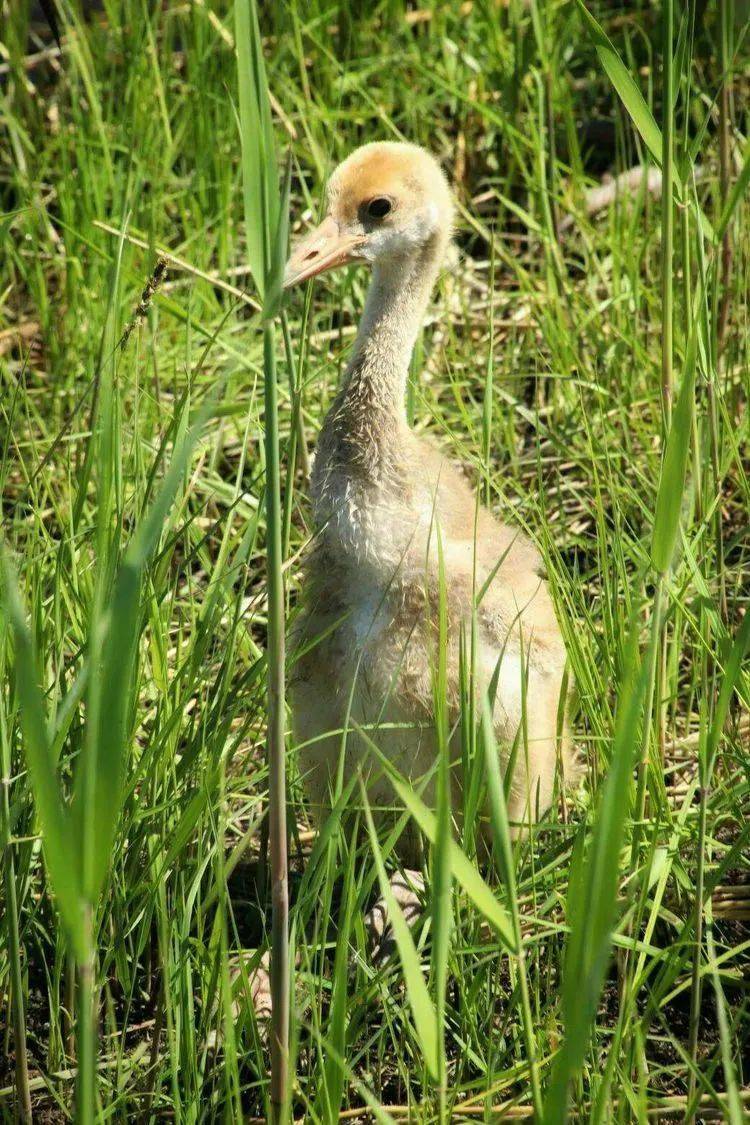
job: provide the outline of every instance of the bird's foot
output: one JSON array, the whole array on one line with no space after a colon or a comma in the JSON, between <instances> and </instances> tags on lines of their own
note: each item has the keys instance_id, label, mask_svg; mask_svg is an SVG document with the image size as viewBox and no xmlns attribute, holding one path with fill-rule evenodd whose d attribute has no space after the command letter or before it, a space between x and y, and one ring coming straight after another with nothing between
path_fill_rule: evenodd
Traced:
<instances>
[{"instance_id":1,"label":"bird's foot","mask_svg":"<svg viewBox=\"0 0 750 1125\"><path fill-rule=\"evenodd\" d=\"M408 925L412 926L421 917L424 907L423 901L425 888L423 874L410 868L393 874L389 881L392 894ZM393 953L395 942L386 899L380 897L365 917L365 925L370 938L374 960L379 964L384 964Z\"/></svg>"}]
</instances>

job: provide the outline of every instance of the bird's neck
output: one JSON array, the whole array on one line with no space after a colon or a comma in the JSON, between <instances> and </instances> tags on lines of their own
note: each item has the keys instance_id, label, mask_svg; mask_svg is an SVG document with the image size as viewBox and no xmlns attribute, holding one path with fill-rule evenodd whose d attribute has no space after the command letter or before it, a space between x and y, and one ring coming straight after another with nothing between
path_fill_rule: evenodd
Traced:
<instances>
[{"instance_id":1,"label":"bird's neck","mask_svg":"<svg viewBox=\"0 0 750 1125\"><path fill-rule=\"evenodd\" d=\"M437 240L414 259L375 268L359 330L343 384L325 420L319 437L311 486L315 522L340 553L368 558L374 549L363 512L372 516L379 503L387 508L395 502L400 510L408 506L411 489L409 452L411 443L405 413L405 390L411 354L445 250L445 243Z\"/></svg>"},{"instance_id":2,"label":"bird's neck","mask_svg":"<svg viewBox=\"0 0 750 1125\"><path fill-rule=\"evenodd\" d=\"M351 472L377 480L381 468L397 459L405 425L405 392L411 355L445 251L445 241L437 237L415 257L376 264L350 361L340 390L323 425L316 458L322 470L353 468Z\"/></svg>"},{"instance_id":3,"label":"bird's neck","mask_svg":"<svg viewBox=\"0 0 750 1125\"><path fill-rule=\"evenodd\" d=\"M404 406L406 385L410 360L440 264L440 255L436 247L428 245L418 257L377 264L374 269L372 281L342 390L342 406L350 423L359 429L405 420Z\"/></svg>"}]
</instances>

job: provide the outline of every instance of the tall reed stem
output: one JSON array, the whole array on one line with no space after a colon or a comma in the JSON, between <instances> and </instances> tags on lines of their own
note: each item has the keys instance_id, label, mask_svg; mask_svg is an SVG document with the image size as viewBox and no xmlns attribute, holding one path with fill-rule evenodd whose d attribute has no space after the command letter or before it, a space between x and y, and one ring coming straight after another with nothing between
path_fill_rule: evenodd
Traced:
<instances>
[{"instance_id":1,"label":"tall reed stem","mask_svg":"<svg viewBox=\"0 0 750 1125\"><path fill-rule=\"evenodd\" d=\"M277 393L274 325L269 319L264 323L264 358L267 554L268 623L267 630L268 694L269 830L272 903L271 993L272 997L271 1041L271 1103L275 1120L283 1121L288 1102L289 1024L288 846L286 812L284 584L282 566L282 514L281 507Z\"/></svg>"},{"instance_id":2,"label":"tall reed stem","mask_svg":"<svg viewBox=\"0 0 750 1125\"><path fill-rule=\"evenodd\" d=\"M722 77L722 84L719 102L719 158L721 207L725 205L729 192L730 166L731 117L729 72L731 61L731 53L730 42L733 12L731 0L720 0L719 6L720 18L720 61ZM721 294L717 327L717 364L723 350L728 321L732 257L731 224L729 224L722 239L721 252Z\"/></svg>"},{"instance_id":3,"label":"tall reed stem","mask_svg":"<svg viewBox=\"0 0 750 1125\"><path fill-rule=\"evenodd\" d=\"M709 380L708 396L712 467L714 472L714 489L719 490L721 486L721 474L719 453L719 428L717 398L719 373L721 369L729 317L732 268L732 223L726 228L721 245L720 265L717 269L716 291L719 296L716 327L715 379ZM720 208L724 207L730 191L731 93L729 76L732 55L731 40L733 17L733 0L720 0L720 61L722 76L722 84L719 109ZM714 514L720 606L723 619L727 618L727 601L721 507L719 503Z\"/></svg>"},{"instance_id":4,"label":"tall reed stem","mask_svg":"<svg viewBox=\"0 0 750 1125\"><path fill-rule=\"evenodd\" d=\"M691 992L688 1054L694 1066L689 1070L688 1097L689 1105L693 1105L696 1086L696 1074L701 998L701 953L703 938L703 908L707 817L708 783L705 779L700 789L699 824L697 849L698 859L696 878L694 917L694 953L691 978ZM693 1122L695 1118L695 1109L689 1109L685 1122Z\"/></svg>"},{"instance_id":5,"label":"tall reed stem","mask_svg":"<svg viewBox=\"0 0 750 1125\"><path fill-rule=\"evenodd\" d=\"M645 813L645 804L650 738L657 671L657 658L661 634L662 614L664 595L664 575L657 576L657 583L653 601L648 655L646 696L644 708L640 758L638 765L635 819L631 848L631 868L636 868L642 832L642 824Z\"/></svg>"},{"instance_id":6,"label":"tall reed stem","mask_svg":"<svg viewBox=\"0 0 750 1125\"><path fill-rule=\"evenodd\" d=\"M3 729L2 746L2 776L0 780L0 838L2 849L5 886L5 916L10 974L17 1102L18 1117L24 1125L32 1121L31 1098L29 1084L26 1041L26 1030L21 963L21 950L19 929L15 866L10 828L10 813L8 792L10 783L10 770L9 751Z\"/></svg>"},{"instance_id":7,"label":"tall reed stem","mask_svg":"<svg viewBox=\"0 0 750 1125\"><path fill-rule=\"evenodd\" d=\"M84 921L86 956L78 963L77 1048L78 1071L76 1093L76 1125L92 1125L95 1119L96 1081L96 1052L94 963L93 916L91 905L87 903L84 907Z\"/></svg>"},{"instance_id":8,"label":"tall reed stem","mask_svg":"<svg viewBox=\"0 0 750 1125\"><path fill-rule=\"evenodd\" d=\"M695 886L693 959L691 977L688 1055L692 1062L688 1082L688 1108L685 1119L687 1125L695 1121L695 1109L696 1075L702 990L701 967L702 955L705 872L707 833L707 815L711 773L706 744L705 725L713 719L707 704L704 710L708 712L702 724L702 738L698 749L699 791L699 810ZM708 690L707 702L714 697L716 678L709 655L712 638L711 621L704 609L701 614L701 636L704 647L702 661L703 680Z\"/></svg>"},{"instance_id":9,"label":"tall reed stem","mask_svg":"<svg viewBox=\"0 0 750 1125\"><path fill-rule=\"evenodd\" d=\"M665 438L670 426L674 390L673 345L674 296L673 291L674 251L674 200L673 195L674 173L674 120L675 112L673 54L674 20L673 0L664 0L663 77L662 166L663 177L661 249L662 313L662 354L661 359L663 430ZM659 688L656 708L658 741L660 760L664 761L666 750L666 709L663 701L666 695L668 659L668 632L664 629L658 633L658 658L650 672ZM648 749L648 729L644 728L645 759L642 763L643 771L639 777L639 818L643 817L645 792L645 771ZM663 591L663 579L660 575L654 604L655 626L659 629L657 602ZM649 723L655 684L649 683L647 690L649 694L647 713ZM639 829L635 830L634 841L639 837Z\"/></svg>"},{"instance_id":10,"label":"tall reed stem","mask_svg":"<svg viewBox=\"0 0 750 1125\"><path fill-rule=\"evenodd\" d=\"M662 383L662 396L665 432L669 424L673 393L673 243L674 239L673 162L674 84L672 51L674 30L673 0L665 0L663 15L664 25L663 60L662 173L663 177L662 208L661 286L662 294L662 354L661 361Z\"/></svg>"}]
</instances>

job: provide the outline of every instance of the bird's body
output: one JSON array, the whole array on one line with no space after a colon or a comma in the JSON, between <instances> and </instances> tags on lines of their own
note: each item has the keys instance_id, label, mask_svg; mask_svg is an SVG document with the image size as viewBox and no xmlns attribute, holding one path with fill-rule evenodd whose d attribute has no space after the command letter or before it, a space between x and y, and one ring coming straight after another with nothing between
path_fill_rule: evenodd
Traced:
<instances>
[{"instance_id":1,"label":"bird's body","mask_svg":"<svg viewBox=\"0 0 750 1125\"><path fill-rule=\"evenodd\" d=\"M336 785L364 766L370 804L379 809L393 805L393 791L368 744L368 738L415 784L433 772L438 754L434 721L436 664L441 593L447 616L446 691L449 720L453 725L460 711L460 638L475 637L475 690L478 709L494 678L493 717L498 744L505 757L521 731L508 812L518 821L533 819L551 804L556 762L569 753L559 722L565 651L537 551L521 533L496 521L476 500L467 480L428 439L413 433L405 418L404 397L410 355L451 234L452 203L447 185L433 159L415 146L386 144L361 148L337 170L330 185L330 216L291 258L291 282L342 262L337 246L346 246L346 260L370 260L374 277L352 356L342 386L322 426L311 483L316 536L306 565L303 607L295 627L291 701L304 781L313 811L327 810ZM454 811L460 812L462 777L454 767ZM412 848L407 833L401 853ZM422 796L430 803L430 781Z\"/></svg>"}]
</instances>

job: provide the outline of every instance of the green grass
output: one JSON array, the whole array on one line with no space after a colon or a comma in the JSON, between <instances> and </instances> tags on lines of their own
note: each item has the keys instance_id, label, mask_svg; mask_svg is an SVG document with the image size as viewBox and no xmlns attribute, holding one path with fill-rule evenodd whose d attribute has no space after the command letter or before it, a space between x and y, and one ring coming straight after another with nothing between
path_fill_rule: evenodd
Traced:
<instances>
[{"instance_id":1,"label":"green grass","mask_svg":"<svg viewBox=\"0 0 750 1125\"><path fill-rule=\"evenodd\" d=\"M585 760L584 780L523 843L510 844L501 776L493 768L492 736L465 693L461 749L477 781L466 802L488 789L499 878L477 861L470 816L447 847L447 753L436 764L442 797L433 813L396 777L397 806L423 828L431 898L423 926L397 932L398 954L380 968L370 956L362 918L393 859L394 833L373 840L363 808L357 832L342 811L360 805L358 789L344 788L324 834L310 833L291 734L286 737L290 835L291 1105L295 1118L326 1123L361 1105L378 1121L495 1120L501 1105L557 1123L568 1112L603 1123L718 1113L739 1122L750 1104L750 897L749 473L748 8L739 0L696 5L607 5L454 3L407 14L402 3L322 4L263 5L260 20L277 153L290 153L292 232L318 216L323 182L335 163L365 139L402 138L428 145L457 184L460 262L442 278L409 388L409 416L467 467L484 502L539 543L562 620L576 687L575 738ZM60 0L61 58L27 5L4 4L0 38L0 478L5 561L0 638L0 847L0 1120L24 1113L24 1090L40 1120L237 1120L269 1113L269 1051L249 1000L249 979L271 936L271 881L262 862L269 795L267 681L281 683L279 618L293 618L310 522L304 475L317 430L340 377L368 278L357 270L291 295L280 318L264 322L260 304L275 313L284 189L269 157L262 70L251 50L235 56L234 33L250 26L252 7L196 0L181 5L109 0L89 16ZM636 189L596 216L585 214L584 193L602 176L671 154L672 208ZM665 83L661 64L671 8L673 71ZM436 723L445 732L441 666L435 665Z\"/></svg>"}]
</instances>

